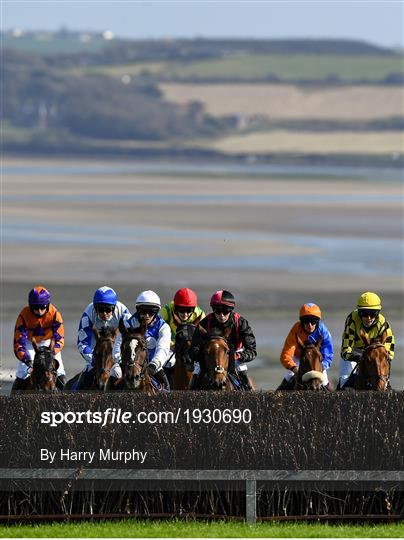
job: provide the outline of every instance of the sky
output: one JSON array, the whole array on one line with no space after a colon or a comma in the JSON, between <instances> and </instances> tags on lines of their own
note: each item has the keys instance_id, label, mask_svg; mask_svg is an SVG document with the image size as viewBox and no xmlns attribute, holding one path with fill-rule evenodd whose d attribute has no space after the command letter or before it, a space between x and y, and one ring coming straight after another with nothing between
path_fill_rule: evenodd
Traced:
<instances>
[{"instance_id":1,"label":"sky","mask_svg":"<svg viewBox=\"0 0 404 540\"><path fill-rule=\"evenodd\" d=\"M128 37L134 39L172 37L234 37L279 39L284 38L339 38L356 39L388 47L404 45L403 0L397 0L281 0L239 0L161 0L157 1L123 0L1 0L1 30L16 28L26 30L58 30L64 26L70 30L103 32L109 30L119 37Z\"/></svg>"}]
</instances>

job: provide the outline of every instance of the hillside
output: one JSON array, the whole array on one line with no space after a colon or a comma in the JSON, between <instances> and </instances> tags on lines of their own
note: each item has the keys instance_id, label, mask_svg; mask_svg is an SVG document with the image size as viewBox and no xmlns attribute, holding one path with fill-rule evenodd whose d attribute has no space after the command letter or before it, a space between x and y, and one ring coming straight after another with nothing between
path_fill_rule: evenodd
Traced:
<instances>
[{"instance_id":1,"label":"hillside","mask_svg":"<svg viewBox=\"0 0 404 540\"><path fill-rule=\"evenodd\" d=\"M361 42L320 40L179 40L125 41L107 36L60 32L55 34L2 35L6 46L2 61L3 97L2 118L4 125L3 147L6 151L44 153L125 153L139 157L172 154L215 158L258 154L263 158L303 156L314 153L326 158L327 152L319 151L313 138L305 140L305 132L326 133L335 156L357 155L362 159L377 155L379 159L390 161L392 156L402 155L400 143L403 129L402 95L404 76L402 54ZM271 134L280 131L287 134L279 146ZM339 141L343 133L356 133L349 143ZM383 144L377 135L383 131Z\"/></svg>"}]
</instances>

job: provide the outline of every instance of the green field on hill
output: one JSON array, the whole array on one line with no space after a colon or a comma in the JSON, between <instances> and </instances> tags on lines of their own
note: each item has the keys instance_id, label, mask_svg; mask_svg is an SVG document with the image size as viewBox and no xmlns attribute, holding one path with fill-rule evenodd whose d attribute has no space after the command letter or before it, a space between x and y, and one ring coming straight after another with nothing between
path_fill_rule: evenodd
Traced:
<instances>
[{"instance_id":1,"label":"green field on hill","mask_svg":"<svg viewBox=\"0 0 404 540\"><path fill-rule=\"evenodd\" d=\"M140 62L129 64L119 64L83 68L79 68L81 73L90 72L96 72L111 76L122 76L122 74L137 74L142 71L148 71L155 76L164 75L165 78L179 80L216 80L220 81L231 80L265 80L271 76L283 81L335 79L348 82L363 79L373 82L381 81L392 73L403 74L403 60L401 56L328 55L306 54L296 55L274 54L241 54L237 56L231 56L209 60L180 62L176 61L164 62Z\"/></svg>"},{"instance_id":2,"label":"green field on hill","mask_svg":"<svg viewBox=\"0 0 404 540\"><path fill-rule=\"evenodd\" d=\"M332 524L325 523L321 524L294 522L283 523L275 522L259 523L251 527L243 522L226 522L222 521L206 522L173 520L169 521L145 521L131 520L113 521L107 520L102 522L56 523L52 524L0 526L0 537L62 537L108 537L115 538L124 537L129 538L144 537L178 537L182 538L203 537L226 538L224 537L243 538L265 537L272 538L352 538L358 537L367 538L401 538L404 533L404 523L368 525Z\"/></svg>"},{"instance_id":3,"label":"green field on hill","mask_svg":"<svg viewBox=\"0 0 404 540\"><path fill-rule=\"evenodd\" d=\"M191 78L204 79L237 79L241 80L256 79L264 79L270 76L274 76L282 80L287 81L300 79L305 80L316 80L331 77L347 81L366 79L370 81L378 81L383 79L391 73L403 73L403 57L363 56L315 55L311 54L294 55L274 54L249 54L206 61L194 62L184 65L168 65L165 69L168 75L183 79Z\"/></svg>"}]
</instances>

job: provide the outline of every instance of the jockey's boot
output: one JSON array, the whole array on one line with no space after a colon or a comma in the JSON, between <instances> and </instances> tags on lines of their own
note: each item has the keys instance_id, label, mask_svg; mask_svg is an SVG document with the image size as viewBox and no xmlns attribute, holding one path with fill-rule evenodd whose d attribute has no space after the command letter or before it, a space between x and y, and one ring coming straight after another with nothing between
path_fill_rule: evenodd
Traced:
<instances>
[{"instance_id":1,"label":"jockey's boot","mask_svg":"<svg viewBox=\"0 0 404 540\"><path fill-rule=\"evenodd\" d=\"M59 375L56 380L56 386L58 390L63 391L64 388L66 383L66 376L64 375Z\"/></svg>"},{"instance_id":2,"label":"jockey's boot","mask_svg":"<svg viewBox=\"0 0 404 540\"><path fill-rule=\"evenodd\" d=\"M173 382L174 366L172 367L164 367L163 369L166 375L169 382L170 387L174 386L173 385Z\"/></svg>"},{"instance_id":3,"label":"jockey's boot","mask_svg":"<svg viewBox=\"0 0 404 540\"><path fill-rule=\"evenodd\" d=\"M192 377L189 383L188 390L197 390L198 378L199 378L198 374L194 373L193 373Z\"/></svg>"},{"instance_id":4,"label":"jockey's boot","mask_svg":"<svg viewBox=\"0 0 404 540\"><path fill-rule=\"evenodd\" d=\"M276 390L276 391L281 390L293 390L295 385L295 381L293 377L290 381L288 381L284 378L279 386Z\"/></svg>"},{"instance_id":5,"label":"jockey's boot","mask_svg":"<svg viewBox=\"0 0 404 540\"><path fill-rule=\"evenodd\" d=\"M165 369L160 369L159 371L155 373L153 377L160 383L163 385L163 389L166 391L170 391L170 385L166 374L164 370Z\"/></svg>"},{"instance_id":6,"label":"jockey's boot","mask_svg":"<svg viewBox=\"0 0 404 540\"><path fill-rule=\"evenodd\" d=\"M237 374L240 381L242 385L244 391L251 391L252 389L252 387L249 380L248 375L246 371L238 371Z\"/></svg>"},{"instance_id":7,"label":"jockey's boot","mask_svg":"<svg viewBox=\"0 0 404 540\"><path fill-rule=\"evenodd\" d=\"M26 386L26 381L27 380L16 377L11 389L11 394L13 394L13 393L25 390Z\"/></svg>"}]
</instances>

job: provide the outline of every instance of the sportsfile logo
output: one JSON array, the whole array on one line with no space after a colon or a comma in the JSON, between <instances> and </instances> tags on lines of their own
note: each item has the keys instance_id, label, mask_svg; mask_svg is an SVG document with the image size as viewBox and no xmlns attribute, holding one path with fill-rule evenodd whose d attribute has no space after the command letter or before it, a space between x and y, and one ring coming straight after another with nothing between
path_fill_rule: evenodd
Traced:
<instances>
[{"instance_id":1,"label":"sportsfile logo","mask_svg":"<svg viewBox=\"0 0 404 540\"><path fill-rule=\"evenodd\" d=\"M222 423L227 424L231 423L238 424L242 423L249 424L252 419L252 414L250 409L198 409L183 409L179 408L174 411L142 411L135 413L128 411L124 411L120 408L108 408L104 411L69 411L65 412L55 411L42 411L40 420L41 424L47 424L51 427L56 427L62 424L98 424L102 427L112 424L176 424L180 422L188 424L218 424Z\"/></svg>"}]
</instances>

